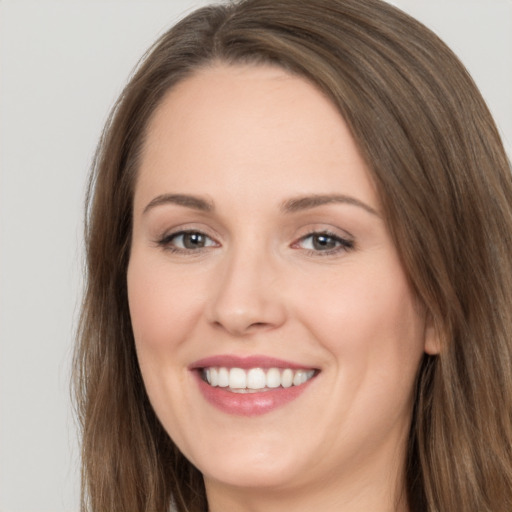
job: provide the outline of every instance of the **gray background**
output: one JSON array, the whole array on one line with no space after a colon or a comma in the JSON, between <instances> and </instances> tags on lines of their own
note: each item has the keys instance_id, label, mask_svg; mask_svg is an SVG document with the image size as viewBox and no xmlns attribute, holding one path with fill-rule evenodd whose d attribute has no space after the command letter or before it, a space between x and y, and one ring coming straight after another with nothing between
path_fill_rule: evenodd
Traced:
<instances>
[{"instance_id":1,"label":"gray background","mask_svg":"<svg viewBox=\"0 0 512 512\"><path fill-rule=\"evenodd\" d=\"M38 1L4 0L0 7L0 512L55 512L78 511L78 447L69 389L70 361L81 286L82 247L81 240L82 207L85 181L93 151L109 109L138 59L159 34L190 9L209 2L198 0ZM397 0L392 2L422 20L449 44L469 68L494 113L510 156L512 151L512 0Z\"/></svg>"}]
</instances>

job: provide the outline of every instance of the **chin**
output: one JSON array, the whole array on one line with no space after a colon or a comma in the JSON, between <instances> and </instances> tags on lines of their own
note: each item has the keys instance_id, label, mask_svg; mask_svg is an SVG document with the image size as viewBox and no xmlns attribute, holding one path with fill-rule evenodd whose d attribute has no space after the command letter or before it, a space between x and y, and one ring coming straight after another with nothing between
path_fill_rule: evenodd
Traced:
<instances>
[{"instance_id":1,"label":"chin","mask_svg":"<svg viewBox=\"0 0 512 512\"><path fill-rule=\"evenodd\" d=\"M229 469L203 474L205 481L212 480L227 486L243 489L275 489L288 487L294 478L287 478L286 474L282 472L267 471L244 468L244 470L236 470Z\"/></svg>"},{"instance_id":2,"label":"chin","mask_svg":"<svg viewBox=\"0 0 512 512\"><path fill-rule=\"evenodd\" d=\"M276 452L270 457L254 455L250 457L244 457L237 453L233 453L233 455L224 457L221 462L213 463L209 460L202 464L198 464L197 466L204 476L206 481L213 480L228 486L247 488L272 488L285 486L293 481L298 469L301 467L298 461L287 460L283 460L283 457L277 457Z\"/></svg>"}]
</instances>

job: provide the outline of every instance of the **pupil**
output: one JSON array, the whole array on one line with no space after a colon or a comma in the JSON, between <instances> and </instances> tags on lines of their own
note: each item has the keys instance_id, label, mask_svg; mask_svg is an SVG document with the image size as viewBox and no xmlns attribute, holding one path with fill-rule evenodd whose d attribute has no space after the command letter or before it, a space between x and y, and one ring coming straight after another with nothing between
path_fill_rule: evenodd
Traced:
<instances>
[{"instance_id":1,"label":"pupil","mask_svg":"<svg viewBox=\"0 0 512 512\"><path fill-rule=\"evenodd\" d=\"M323 250L335 248L336 243L334 239L331 237L327 235L318 235L313 238L313 245L315 249L319 250Z\"/></svg>"},{"instance_id":2,"label":"pupil","mask_svg":"<svg viewBox=\"0 0 512 512\"><path fill-rule=\"evenodd\" d=\"M198 233L187 233L184 235L183 242L184 246L189 249L195 249L199 248L204 247L205 243L204 236Z\"/></svg>"}]
</instances>

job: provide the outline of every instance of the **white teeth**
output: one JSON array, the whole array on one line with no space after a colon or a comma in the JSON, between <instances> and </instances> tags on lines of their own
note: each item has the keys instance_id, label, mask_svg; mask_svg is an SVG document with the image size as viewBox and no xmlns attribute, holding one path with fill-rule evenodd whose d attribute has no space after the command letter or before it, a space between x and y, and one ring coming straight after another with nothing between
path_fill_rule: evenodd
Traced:
<instances>
[{"instance_id":1,"label":"white teeth","mask_svg":"<svg viewBox=\"0 0 512 512\"><path fill-rule=\"evenodd\" d=\"M306 372L300 370L296 372L293 378L293 385L297 386L305 382L306 382L307 378Z\"/></svg>"},{"instance_id":2,"label":"white teeth","mask_svg":"<svg viewBox=\"0 0 512 512\"><path fill-rule=\"evenodd\" d=\"M229 372L229 387L237 389L246 387L246 383L247 379L246 373L243 369L237 368L231 368Z\"/></svg>"},{"instance_id":3,"label":"white teeth","mask_svg":"<svg viewBox=\"0 0 512 512\"><path fill-rule=\"evenodd\" d=\"M208 382L213 386L218 386L218 370L215 368L209 368L206 377Z\"/></svg>"},{"instance_id":4,"label":"white teeth","mask_svg":"<svg viewBox=\"0 0 512 512\"><path fill-rule=\"evenodd\" d=\"M252 390L262 390L266 391L280 387L286 388L303 384L312 378L315 374L315 370L307 370L303 369L299 370L272 368L265 370L261 368L253 368L246 370L239 368L211 367L203 369L203 378L213 387L221 387L240 392Z\"/></svg>"},{"instance_id":5,"label":"white teeth","mask_svg":"<svg viewBox=\"0 0 512 512\"><path fill-rule=\"evenodd\" d=\"M287 388L292 386L293 382L293 371L290 369L286 369L282 372L281 377L281 383L282 387Z\"/></svg>"},{"instance_id":6,"label":"white teeth","mask_svg":"<svg viewBox=\"0 0 512 512\"><path fill-rule=\"evenodd\" d=\"M221 387L228 387L229 385L229 373L227 369L223 367L218 369L218 386Z\"/></svg>"},{"instance_id":7,"label":"white teeth","mask_svg":"<svg viewBox=\"0 0 512 512\"><path fill-rule=\"evenodd\" d=\"M266 380L267 387L272 388L276 388L280 386L281 384L281 377L279 369L275 368L271 368L267 371Z\"/></svg>"},{"instance_id":8,"label":"white teeth","mask_svg":"<svg viewBox=\"0 0 512 512\"><path fill-rule=\"evenodd\" d=\"M247 376L247 388L252 389L262 389L266 387L266 379L265 372L260 368L253 368L248 371Z\"/></svg>"}]
</instances>

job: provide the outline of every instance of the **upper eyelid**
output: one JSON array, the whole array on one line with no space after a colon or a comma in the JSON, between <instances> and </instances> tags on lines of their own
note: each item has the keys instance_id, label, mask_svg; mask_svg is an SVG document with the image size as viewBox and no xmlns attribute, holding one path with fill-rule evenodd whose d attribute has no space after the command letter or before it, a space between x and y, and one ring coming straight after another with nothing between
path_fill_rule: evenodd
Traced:
<instances>
[{"instance_id":1,"label":"upper eyelid","mask_svg":"<svg viewBox=\"0 0 512 512\"><path fill-rule=\"evenodd\" d=\"M180 229L176 230L173 230L167 233L160 237L161 241L170 240L179 236L188 234L195 233L199 234L217 243L219 243L216 238L212 236L204 231L197 229Z\"/></svg>"},{"instance_id":2,"label":"upper eyelid","mask_svg":"<svg viewBox=\"0 0 512 512\"><path fill-rule=\"evenodd\" d=\"M321 230L323 231L315 231L307 233L301 236L298 240L301 240L306 239L310 237L323 235L332 238L340 240L349 241L351 241L351 238L334 233L326 230Z\"/></svg>"},{"instance_id":3,"label":"upper eyelid","mask_svg":"<svg viewBox=\"0 0 512 512\"><path fill-rule=\"evenodd\" d=\"M316 235L317 236L323 235L336 240L346 246L347 244L353 245L355 242L353 237L344 236L325 230L321 230L319 231L314 231L306 234L297 239L292 245L296 244L301 241L305 240Z\"/></svg>"},{"instance_id":4,"label":"upper eyelid","mask_svg":"<svg viewBox=\"0 0 512 512\"><path fill-rule=\"evenodd\" d=\"M298 238L300 239L317 234L326 234L330 236L344 240L350 241L354 241L355 237L351 233L344 229L339 228L339 227L327 224L323 224L319 225L315 225L305 228L303 234Z\"/></svg>"},{"instance_id":5,"label":"upper eyelid","mask_svg":"<svg viewBox=\"0 0 512 512\"><path fill-rule=\"evenodd\" d=\"M199 233L208 237L214 240L218 240L220 237L220 235L212 229L207 228L202 226L198 227L193 225L189 225L188 223L184 223L158 232L162 234L157 234L156 237L162 239L167 238L181 234L186 233Z\"/></svg>"}]
</instances>

